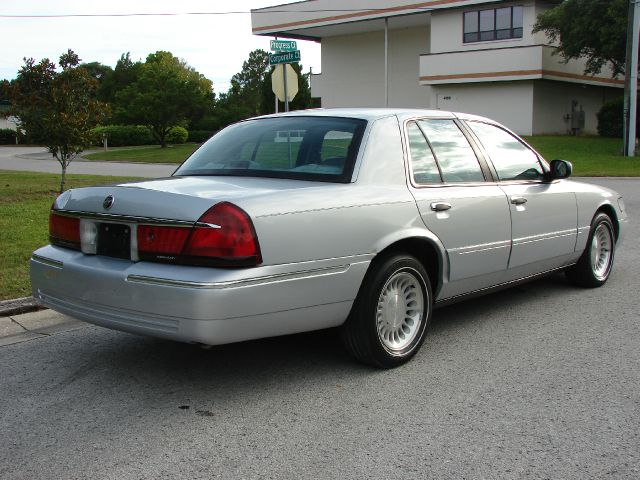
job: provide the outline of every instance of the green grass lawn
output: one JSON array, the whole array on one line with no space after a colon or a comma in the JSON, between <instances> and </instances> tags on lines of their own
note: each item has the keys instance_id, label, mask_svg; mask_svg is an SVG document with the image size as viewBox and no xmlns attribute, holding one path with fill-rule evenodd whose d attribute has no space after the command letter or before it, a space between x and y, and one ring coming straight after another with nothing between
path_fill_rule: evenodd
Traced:
<instances>
[{"instance_id":1,"label":"green grass lawn","mask_svg":"<svg viewBox=\"0 0 640 480\"><path fill-rule=\"evenodd\" d=\"M31 294L29 275L29 260L32 251L48 243L48 216L51 205L57 196L59 188L60 176L55 174L0 171L0 300L27 296ZM129 180L122 177L90 176L83 175L67 175L67 187L72 188L84 186L114 183Z\"/></svg>"},{"instance_id":2,"label":"green grass lawn","mask_svg":"<svg viewBox=\"0 0 640 480\"><path fill-rule=\"evenodd\" d=\"M163 148L156 146L113 148L106 152L100 152L84 155L83 157L89 160L129 162L146 163L171 163L178 164L184 161L199 145L197 144L184 144L182 145L176 145Z\"/></svg>"},{"instance_id":3,"label":"green grass lawn","mask_svg":"<svg viewBox=\"0 0 640 480\"><path fill-rule=\"evenodd\" d=\"M592 136L579 137L565 136L534 136L523 138L538 151L548 161L555 159L563 159L572 162L574 169L573 176L640 176L640 157L625 157L620 154L622 147L622 139L607 138Z\"/></svg>"}]
</instances>

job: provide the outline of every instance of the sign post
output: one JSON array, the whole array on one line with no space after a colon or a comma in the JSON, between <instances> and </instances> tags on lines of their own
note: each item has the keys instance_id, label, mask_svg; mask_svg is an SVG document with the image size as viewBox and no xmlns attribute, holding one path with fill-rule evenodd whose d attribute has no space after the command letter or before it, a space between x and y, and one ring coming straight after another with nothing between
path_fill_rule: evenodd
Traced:
<instances>
[{"instance_id":1,"label":"sign post","mask_svg":"<svg viewBox=\"0 0 640 480\"><path fill-rule=\"evenodd\" d=\"M282 65L282 79L284 90L284 95L285 111L289 112L289 100L293 98L297 92L297 76L296 79L295 92L288 80L289 75L287 69L289 63L301 61L300 51L297 48L297 41L292 41L275 39L270 41L270 48L274 53L269 54L269 62L271 66ZM272 85L273 92L277 95L275 81ZM274 76L277 70L274 70Z\"/></svg>"}]
</instances>

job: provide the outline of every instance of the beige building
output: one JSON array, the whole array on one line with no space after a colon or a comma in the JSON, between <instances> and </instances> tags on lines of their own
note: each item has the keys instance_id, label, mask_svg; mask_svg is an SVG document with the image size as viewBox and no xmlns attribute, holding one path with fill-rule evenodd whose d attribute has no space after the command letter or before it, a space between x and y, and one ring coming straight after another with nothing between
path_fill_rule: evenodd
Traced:
<instances>
[{"instance_id":1,"label":"beige building","mask_svg":"<svg viewBox=\"0 0 640 480\"><path fill-rule=\"evenodd\" d=\"M286 38L315 40L322 44L322 73L311 77L312 95L321 98L322 107L369 106L416 107L460 111L488 116L505 124L520 134L566 133L577 127L588 133L596 133L596 114L604 102L622 95L624 79L611 77L610 70L594 76L584 75L584 61L563 62L559 56L552 55L553 49L544 35L531 33L537 14L559 2L536 0L508 1L473 0L435 0L419 2L404 0L310 0L251 11L253 34Z\"/></svg>"}]
</instances>

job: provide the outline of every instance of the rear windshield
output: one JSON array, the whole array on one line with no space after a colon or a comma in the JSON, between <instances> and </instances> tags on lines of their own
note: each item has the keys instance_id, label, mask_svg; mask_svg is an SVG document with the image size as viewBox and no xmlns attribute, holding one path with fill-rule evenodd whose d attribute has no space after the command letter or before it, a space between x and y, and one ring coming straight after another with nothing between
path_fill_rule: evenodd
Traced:
<instances>
[{"instance_id":1,"label":"rear windshield","mask_svg":"<svg viewBox=\"0 0 640 480\"><path fill-rule=\"evenodd\" d=\"M174 175L179 176L207 175L248 176L269 177L346 183L350 181L359 147L366 124L364 120L345 118L323 117L282 117L251 120L229 126L214 136L188 158Z\"/></svg>"}]
</instances>

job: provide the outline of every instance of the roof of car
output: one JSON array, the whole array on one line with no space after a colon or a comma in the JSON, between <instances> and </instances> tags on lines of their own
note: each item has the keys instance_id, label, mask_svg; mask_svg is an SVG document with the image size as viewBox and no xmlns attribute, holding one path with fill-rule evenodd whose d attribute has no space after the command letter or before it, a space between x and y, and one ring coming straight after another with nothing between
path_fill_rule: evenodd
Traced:
<instances>
[{"instance_id":1,"label":"roof of car","mask_svg":"<svg viewBox=\"0 0 640 480\"><path fill-rule=\"evenodd\" d=\"M290 112L267 115L259 118L271 117L294 116L318 116L343 117L363 119L369 121L391 116L396 116L401 120L420 117L454 118L475 119L479 119L493 122L486 118L463 113L457 113L441 110L418 109L408 108L372 108L360 107L358 108L323 108L291 111Z\"/></svg>"}]
</instances>

